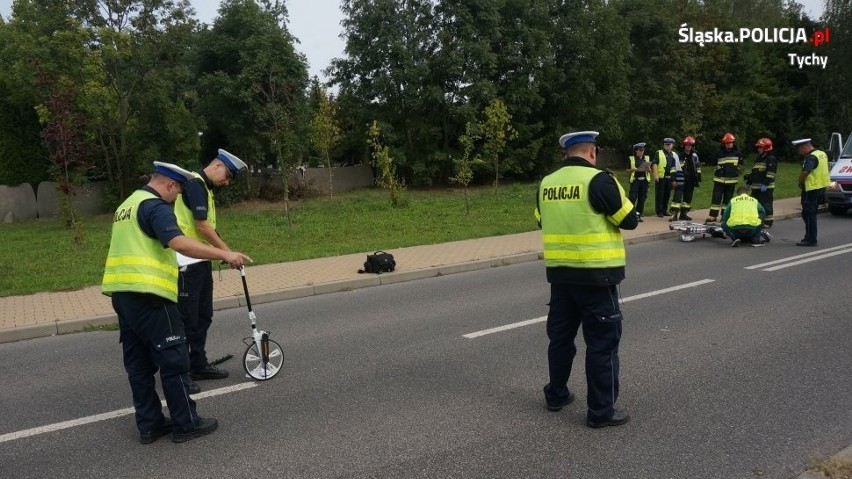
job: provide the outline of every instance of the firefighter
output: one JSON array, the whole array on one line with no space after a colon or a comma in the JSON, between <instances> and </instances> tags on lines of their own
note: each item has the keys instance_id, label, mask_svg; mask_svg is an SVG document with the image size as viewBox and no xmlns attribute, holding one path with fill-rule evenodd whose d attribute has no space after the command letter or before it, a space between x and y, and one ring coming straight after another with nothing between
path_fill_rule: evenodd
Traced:
<instances>
[{"instance_id":1,"label":"firefighter","mask_svg":"<svg viewBox=\"0 0 852 479\"><path fill-rule=\"evenodd\" d=\"M718 222L719 211L730 201L733 196L743 163L743 157L740 151L735 145L736 138L732 133L728 132L723 135L721 141L722 145L716 159L716 168L714 174L714 180L709 216L704 223Z\"/></svg>"},{"instance_id":2,"label":"firefighter","mask_svg":"<svg viewBox=\"0 0 852 479\"><path fill-rule=\"evenodd\" d=\"M774 218L773 215L773 200L777 167L777 159L771 153L773 150L773 142L768 138L761 138L754 144L758 153L758 157L755 161L750 174L746 175L746 183L751 186L751 196L757 199L763 207L766 213L764 226L768 228L772 226Z\"/></svg>"}]
</instances>

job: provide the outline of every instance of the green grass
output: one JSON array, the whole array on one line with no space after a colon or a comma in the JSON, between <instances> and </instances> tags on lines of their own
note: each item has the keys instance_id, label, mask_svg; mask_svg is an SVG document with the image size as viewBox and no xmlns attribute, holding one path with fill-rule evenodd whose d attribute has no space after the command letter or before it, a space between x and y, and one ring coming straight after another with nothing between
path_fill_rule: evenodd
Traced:
<instances>
[{"instance_id":1,"label":"green grass","mask_svg":"<svg viewBox=\"0 0 852 479\"><path fill-rule=\"evenodd\" d=\"M470 213L466 212L461 191L448 189L405 192L410 202L406 208L391 208L387 193L377 189L367 189L291 203L292 232L288 228L283 203L249 202L218 210L219 232L231 247L250 255L257 265L460 240L530 231L536 228L533 214L536 185L531 184L500 186L496 196L491 187L472 189ZM0 224L0 240L6 247L10 261L4 261L4 274L0 279L0 297L47 291L71 290L100 283L104 263L108 249L112 215L84 218L84 241L81 248L73 248L71 232L57 220L36 220L10 224Z\"/></svg>"},{"instance_id":2,"label":"green grass","mask_svg":"<svg viewBox=\"0 0 852 479\"><path fill-rule=\"evenodd\" d=\"M471 188L471 210L466 212L461 189L407 190L408 205L403 208L392 208L387 192L377 189L366 189L291 203L292 231L288 229L282 203L250 202L219 210L219 231L231 247L248 254L257 265L380 250L532 231L536 226L533 215L536 184L501 185L496 195L491 187ZM47 291L71 290L99 284L108 247L112 215L84 218L84 240L80 249L72 245L72 232L58 220L36 220L10 224L0 224L0 244L4 245L3 275L0 279L0 297ZM775 197L779 199L799 195L795 182L800 166L793 164L783 164L778 166L780 182ZM713 182L705 181L695 192L694 209L708 208ZM627 175L623 172L615 172L620 182L627 188ZM645 206L653 211L653 187Z\"/></svg>"}]
</instances>

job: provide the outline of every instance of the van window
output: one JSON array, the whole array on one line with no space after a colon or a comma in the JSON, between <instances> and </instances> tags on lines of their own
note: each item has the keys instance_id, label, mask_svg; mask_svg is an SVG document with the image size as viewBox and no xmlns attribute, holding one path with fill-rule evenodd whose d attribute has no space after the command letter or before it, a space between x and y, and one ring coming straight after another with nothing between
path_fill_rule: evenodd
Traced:
<instances>
[{"instance_id":1,"label":"van window","mask_svg":"<svg viewBox=\"0 0 852 479\"><path fill-rule=\"evenodd\" d=\"M852 134L850 134L846 141L846 142L840 156L842 158L852 158Z\"/></svg>"}]
</instances>

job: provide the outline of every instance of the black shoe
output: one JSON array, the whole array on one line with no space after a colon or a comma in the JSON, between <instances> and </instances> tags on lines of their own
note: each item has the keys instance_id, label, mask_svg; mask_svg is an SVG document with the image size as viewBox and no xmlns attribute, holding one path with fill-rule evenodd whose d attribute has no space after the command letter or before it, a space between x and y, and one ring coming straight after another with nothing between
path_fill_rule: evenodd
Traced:
<instances>
[{"instance_id":1,"label":"black shoe","mask_svg":"<svg viewBox=\"0 0 852 479\"><path fill-rule=\"evenodd\" d=\"M216 430L218 426L218 421L213 418L199 418L199 423L193 431L181 432L175 431L173 435L173 442L177 443L181 443L210 434Z\"/></svg>"},{"instance_id":2,"label":"black shoe","mask_svg":"<svg viewBox=\"0 0 852 479\"><path fill-rule=\"evenodd\" d=\"M200 369L190 370L190 376L192 380L218 379L222 379L227 378L229 374L227 371L216 368L208 364L206 367Z\"/></svg>"},{"instance_id":3,"label":"black shoe","mask_svg":"<svg viewBox=\"0 0 852 479\"><path fill-rule=\"evenodd\" d=\"M200 393L202 390L200 386L196 382L192 381L190 381L189 388L188 387L190 396L191 395Z\"/></svg>"},{"instance_id":4,"label":"black shoe","mask_svg":"<svg viewBox=\"0 0 852 479\"><path fill-rule=\"evenodd\" d=\"M553 397L550 393L550 389L549 385L545 385L543 389L545 397L546 403L546 408L550 411L558 412L565 406L573 402L575 398L575 395L569 391L567 396L561 398L557 397Z\"/></svg>"},{"instance_id":5,"label":"black shoe","mask_svg":"<svg viewBox=\"0 0 852 479\"><path fill-rule=\"evenodd\" d=\"M170 418L164 418L164 420L159 426L148 432L140 433L140 444L150 444L162 437L173 432L173 424Z\"/></svg>"},{"instance_id":6,"label":"black shoe","mask_svg":"<svg viewBox=\"0 0 852 479\"><path fill-rule=\"evenodd\" d=\"M817 242L815 241L811 242L811 241L802 240L802 241L796 243L797 246L811 246L809 247L817 246Z\"/></svg>"},{"instance_id":7,"label":"black shoe","mask_svg":"<svg viewBox=\"0 0 852 479\"><path fill-rule=\"evenodd\" d=\"M665 216L663 213L657 213L657 217L662 218Z\"/></svg>"},{"instance_id":8,"label":"black shoe","mask_svg":"<svg viewBox=\"0 0 852 479\"><path fill-rule=\"evenodd\" d=\"M638 216L638 222L644 222L644 221L641 216Z\"/></svg>"},{"instance_id":9,"label":"black shoe","mask_svg":"<svg viewBox=\"0 0 852 479\"><path fill-rule=\"evenodd\" d=\"M687 213L681 212L680 216L680 220L685 221L691 221L694 219L686 214Z\"/></svg>"},{"instance_id":10,"label":"black shoe","mask_svg":"<svg viewBox=\"0 0 852 479\"><path fill-rule=\"evenodd\" d=\"M586 424L588 427L595 428L600 428L612 426L619 426L628 423L631 417L626 413L621 411L615 410L613 416L607 420L598 422L599 421L592 421L587 419Z\"/></svg>"},{"instance_id":11,"label":"black shoe","mask_svg":"<svg viewBox=\"0 0 852 479\"><path fill-rule=\"evenodd\" d=\"M731 247L738 247L741 241L740 239L734 239L731 244Z\"/></svg>"}]
</instances>

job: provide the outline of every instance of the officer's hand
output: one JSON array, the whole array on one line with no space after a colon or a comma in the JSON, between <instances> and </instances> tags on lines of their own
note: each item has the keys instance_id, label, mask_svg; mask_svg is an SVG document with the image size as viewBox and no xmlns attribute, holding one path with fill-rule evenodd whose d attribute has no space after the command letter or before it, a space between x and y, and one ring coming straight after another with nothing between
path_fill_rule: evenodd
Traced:
<instances>
[{"instance_id":1,"label":"officer's hand","mask_svg":"<svg viewBox=\"0 0 852 479\"><path fill-rule=\"evenodd\" d=\"M768 188L768 186L764 184L763 183L760 187L760 191L762 192L766 192Z\"/></svg>"},{"instance_id":2,"label":"officer's hand","mask_svg":"<svg viewBox=\"0 0 852 479\"><path fill-rule=\"evenodd\" d=\"M225 255L224 261L228 263L233 269L238 269L243 266L244 262L254 262L251 258L241 253L237 252L230 251Z\"/></svg>"}]
</instances>

